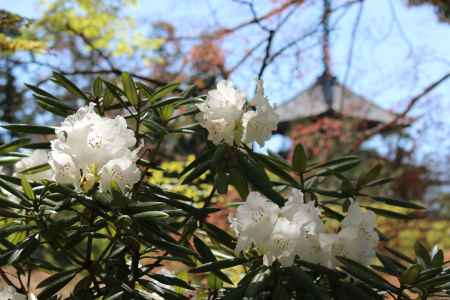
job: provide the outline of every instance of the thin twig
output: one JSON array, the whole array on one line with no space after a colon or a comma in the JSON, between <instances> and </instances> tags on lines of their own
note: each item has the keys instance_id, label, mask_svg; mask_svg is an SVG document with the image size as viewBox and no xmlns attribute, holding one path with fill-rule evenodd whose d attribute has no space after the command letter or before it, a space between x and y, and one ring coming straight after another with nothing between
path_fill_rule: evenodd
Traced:
<instances>
[{"instance_id":1,"label":"thin twig","mask_svg":"<svg viewBox=\"0 0 450 300\"><path fill-rule=\"evenodd\" d=\"M351 40L347 58L346 69L342 83L344 87L345 86L346 86L350 72L353 58L353 54L358 30L362 15L364 6L364 2L362 1L361 0L359 8L351 34ZM341 89L340 98L340 108L342 111L344 99L344 89Z\"/></svg>"}]
</instances>

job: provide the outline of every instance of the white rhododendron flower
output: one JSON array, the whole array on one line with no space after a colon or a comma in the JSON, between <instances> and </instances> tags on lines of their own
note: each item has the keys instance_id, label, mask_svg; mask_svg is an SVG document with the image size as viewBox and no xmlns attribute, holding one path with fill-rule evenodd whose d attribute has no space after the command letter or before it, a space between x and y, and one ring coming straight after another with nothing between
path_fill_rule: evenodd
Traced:
<instances>
[{"instance_id":1,"label":"white rhododendron flower","mask_svg":"<svg viewBox=\"0 0 450 300\"><path fill-rule=\"evenodd\" d=\"M27 300L27 296L17 293L15 289L13 287L9 286L0 289L0 299L3 300Z\"/></svg>"},{"instance_id":2,"label":"white rhododendron flower","mask_svg":"<svg viewBox=\"0 0 450 300\"><path fill-rule=\"evenodd\" d=\"M91 102L90 106L81 108L73 115L68 117L56 131L58 139L52 142L52 148L66 153L70 155L78 166L83 169L91 168L95 165L102 165L110 160L121 156L123 152L134 146L136 142L133 131L127 128L126 122L123 117L118 116L114 119L104 118L96 114L94 109L94 105Z\"/></svg>"},{"instance_id":3,"label":"white rhododendron flower","mask_svg":"<svg viewBox=\"0 0 450 300\"><path fill-rule=\"evenodd\" d=\"M56 130L57 138L51 142L50 164L55 174L55 181L64 184L73 184L76 189L90 190L96 183L100 181L100 191L109 191L112 180L116 181L121 189L131 186L139 180L140 172L136 165L136 155L129 149L135 146L136 140L133 131L127 128L126 120L119 115L113 119L100 116L95 111L95 106L92 102L90 105L79 109L76 113L66 118Z\"/></svg>"},{"instance_id":4,"label":"white rhododendron flower","mask_svg":"<svg viewBox=\"0 0 450 300\"><path fill-rule=\"evenodd\" d=\"M329 255L323 251L321 241L321 234L315 234L309 232L303 228L300 233L298 237L296 247L294 253L298 256L300 260L305 261L311 263L320 264L324 266L328 266L330 261Z\"/></svg>"},{"instance_id":5,"label":"white rhododendron flower","mask_svg":"<svg viewBox=\"0 0 450 300\"><path fill-rule=\"evenodd\" d=\"M375 213L371 211L364 212L357 203L353 202L349 207L347 215L341 223L342 227L341 231L337 235L336 239L332 247L332 252L333 256L343 256L356 261L362 264L368 264L375 255L375 250L380 238L375 230Z\"/></svg>"},{"instance_id":6,"label":"white rhododendron flower","mask_svg":"<svg viewBox=\"0 0 450 300\"><path fill-rule=\"evenodd\" d=\"M350 207L347 215L342 222L342 230L338 233L326 233L323 222L320 217L320 210L311 202L304 202L303 194L300 190L292 189L285 204L281 209L269 200L257 192L251 192L245 203L238 207L235 218L231 220L232 226L239 236L235 251L239 253L255 246L263 256L264 265L270 265L277 261L284 266L292 265L296 257L306 262L319 264L332 268L336 266L336 256L343 256L367 265L375 254L375 249L379 240L378 235L374 229L375 225L375 216L373 212L364 212L357 203L353 203Z\"/></svg>"},{"instance_id":7,"label":"white rhododendron flower","mask_svg":"<svg viewBox=\"0 0 450 300\"><path fill-rule=\"evenodd\" d=\"M42 165L48 163L49 158L48 156L48 152L44 150L36 150L31 153L31 155L22 159L15 164L15 175L17 176L21 175L19 173L28 169ZM27 175L27 178L32 181L37 181L45 179L49 179L49 180L53 178L53 174L52 170L45 170L47 171L40 172L33 174Z\"/></svg>"},{"instance_id":8,"label":"white rhododendron flower","mask_svg":"<svg viewBox=\"0 0 450 300\"><path fill-rule=\"evenodd\" d=\"M242 205L238 207L235 218L231 219L231 227L238 233L239 237L235 252L239 253L250 248L253 244L254 245L260 248L265 248L267 242L274 228L280 210L278 206L259 193L257 192L251 192L248 196L246 202Z\"/></svg>"},{"instance_id":9,"label":"white rhododendron flower","mask_svg":"<svg viewBox=\"0 0 450 300\"><path fill-rule=\"evenodd\" d=\"M105 191L110 189L113 180L117 183L121 190L123 190L127 187L131 187L132 186L139 181L141 175L140 171L136 167L135 163L136 159L135 155L130 152L127 156L120 158L111 160L103 166L99 173L100 177L100 189Z\"/></svg>"},{"instance_id":10,"label":"white rhododendron flower","mask_svg":"<svg viewBox=\"0 0 450 300\"><path fill-rule=\"evenodd\" d=\"M50 151L50 164L55 174L55 181L62 184L72 184L76 187L78 187L80 182L81 176L80 169L75 163L72 157L68 154L63 152L57 151Z\"/></svg>"},{"instance_id":11,"label":"white rhododendron flower","mask_svg":"<svg viewBox=\"0 0 450 300\"><path fill-rule=\"evenodd\" d=\"M224 80L218 83L216 89L209 91L205 102L197 105L200 112L198 116L198 120L202 126L208 130L208 139L215 144L225 143L231 145L242 141L246 143L256 142L262 146L272 135L272 131L276 129L278 120L278 116L265 97L263 93L262 82L259 82L256 95L250 104L254 106L255 110L246 111L246 99L244 93L235 88L232 82Z\"/></svg>"},{"instance_id":12,"label":"white rhododendron flower","mask_svg":"<svg viewBox=\"0 0 450 300\"><path fill-rule=\"evenodd\" d=\"M243 139L244 143L250 143L257 142L262 147L268 139L272 136L272 132L277 129L279 118L273 107L269 103L268 99L264 96L263 81L258 81L256 94L250 103L250 104L254 106L256 110L246 112L243 116L243 129L244 127Z\"/></svg>"},{"instance_id":13,"label":"white rhododendron flower","mask_svg":"<svg viewBox=\"0 0 450 300\"><path fill-rule=\"evenodd\" d=\"M309 202L305 203L303 194L300 190L296 189L292 189L288 196L288 200L285 204L281 210L282 217L285 217L294 222L306 232L310 233L315 234L324 230L322 221L320 218L320 210L314 206L314 202Z\"/></svg>"},{"instance_id":14,"label":"white rhododendron flower","mask_svg":"<svg viewBox=\"0 0 450 300\"><path fill-rule=\"evenodd\" d=\"M267 245L263 259L264 265L270 266L276 259L284 266L290 266L294 262L295 256L294 250L296 246L297 240L299 235L298 231L299 231L297 224L294 223L285 218L281 217L277 220L274 228L269 240L267 241Z\"/></svg>"},{"instance_id":15,"label":"white rhododendron flower","mask_svg":"<svg viewBox=\"0 0 450 300\"><path fill-rule=\"evenodd\" d=\"M197 105L200 112L198 119L201 125L208 130L209 134L208 137L213 143L218 144L223 142L232 145L236 139L240 139L241 131L241 120L245 101L245 97L244 93L236 89L231 81L222 80L218 83L216 89L209 91L205 102Z\"/></svg>"}]
</instances>

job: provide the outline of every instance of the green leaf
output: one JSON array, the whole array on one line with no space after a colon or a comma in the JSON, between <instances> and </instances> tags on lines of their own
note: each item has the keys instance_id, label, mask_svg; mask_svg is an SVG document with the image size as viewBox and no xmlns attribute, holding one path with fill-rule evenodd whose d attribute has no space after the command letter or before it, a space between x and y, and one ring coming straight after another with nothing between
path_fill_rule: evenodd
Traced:
<instances>
[{"instance_id":1,"label":"green leaf","mask_svg":"<svg viewBox=\"0 0 450 300\"><path fill-rule=\"evenodd\" d=\"M32 236L28 238L20 245L19 244L19 248L15 250L9 259L8 264L11 264L19 262L24 259L26 259L30 257L37 249L40 245L40 244L39 240L34 236Z\"/></svg>"},{"instance_id":2,"label":"green leaf","mask_svg":"<svg viewBox=\"0 0 450 300\"><path fill-rule=\"evenodd\" d=\"M422 267L419 265L415 264L413 265L412 265L401 274L399 279L402 285L413 283L418 278L420 271L421 273Z\"/></svg>"},{"instance_id":3,"label":"green leaf","mask_svg":"<svg viewBox=\"0 0 450 300\"><path fill-rule=\"evenodd\" d=\"M376 201L380 202L394 206L407 208L416 209L423 209L425 208L421 205L413 202L396 199L389 198L385 197L375 196L368 196L372 199Z\"/></svg>"},{"instance_id":4,"label":"green leaf","mask_svg":"<svg viewBox=\"0 0 450 300\"><path fill-rule=\"evenodd\" d=\"M56 72L53 72L53 76L51 80L64 88L70 93L78 97L87 100L85 101L90 101L90 98L82 91L71 81L66 77L60 73Z\"/></svg>"},{"instance_id":5,"label":"green leaf","mask_svg":"<svg viewBox=\"0 0 450 300\"><path fill-rule=\"evenodd\" d=\"M313 296L312 300L313 299L324 299L321 294L320 290L317 284L314 283L313 280L310 275L305 272L299 268L297 267L293 267L288 269L288 273L289 272L292 274L291 281L292 286L300 292L299 294L311 293Z\"/></svg>"},{"instance_id":6,"label":"green leaf","mask_svg":"<svg viewBox=\"0 0 450 300\"><path fill-rule=\"evenodd\" d=\"M20 214L12 210L1 208L0 209L0 217L9 218L22 218L25 216Z\"/></svg>"},{"instance_id":7,"label":"green leaf","mask_svg":"<svg viewBox=\"0 0 450 300\"><path fill-rule=\"evenodd\" d=\"M373 187L383 185L392 181L395 178L389 177L385 178L383 178L375 180L366 184L365 187Z\"/></svg>"},{"instance_id":8,"label":"green leaf","mask_svg":"<svg viewBox=\"0 0 450 300\"><path fill-rule=\"evenodd\" d=\"M100 98L102 97L104 92L103 85L103 80L100 78L102 77L96 77L96 79L94 81L92 89L94 96L99 99Z\"/></svg>"},{"instance_id":9,"label":"green leaf","mask_svg":"<svg viewBox=\"0 0 450 300\"><path fill-rule=\"evenodd\" d=\"M423 244L418 241L416 241L414 245L414 248L416 256L416 260L424 266L431 266L431 259L430 255L428 251Z\"/></svg>"},{"instance_id":10,"label":"green leaf","mask_svg":"<svg viewBox=\"0 0 450 300\"><path fill-rule=\"evenodd\" d=\"M209 234L210 238L211 238L223 245L231 249L234 249L236 245L236 240L229 234L225 231L214 225L209 223L204 223L204 227L205 231Z\"/></svg>"},{"instance_id":11,"label":"green leaf","mask_svg":"<svg viewBox=\"0 0 450 300\"><path fill-rule=\"evenodd\" d=\"M301 188L300 186L295 179L280 166L280 164L275 163L274 160L264 155L255 155L258 159L264 166L266 168L275 175L279 177L281 179L285 181L292 186L297 188Z\"/></svg>"},{"instance_id":12,"label":"green leaf","mask_svg":"<svg viewBox=\"0 0 450 300\"><path fill-rule=\"evenodd\" d=\"M122 99L122 96L125 96L125 93L118 87L112 83L104 80L103 82L105 85L107 89L107 93L106 91L105 95L111 96L117 100L123 108L128 108L126 107L130 106L130 103L126 102ZM112 103L112 99L106 99L109 100L107 101ZM114 107L109 107L109 109L112 109ZM105 103L105 107L110 105L106 105Z\"/></svg>"},{"instance_id":13,"label":"green leaf","mask_svg":"<svg viewBox=\"0 0 450 300\"><path fill-rule=\"evenodd\" d=\"M384 247L389 253L398 258L403 260L408 263L413 264L415 263L414 260L407 256L387 246L384 246Z\"/></svg>"},{"instance_id":14,"label":"green leaf","mask_svg":"<svg viewBox=\"0 0 450 300\"><path fill-rule=\"evenodd\" d=\"M178 294L171 290L155 284L155 283L148 280L143 279L139 279L138 281L140 285L146 289L156 293L161 296L162 299L169 300L188 300L188 298L180 294ZM132 291L133 293L133 289L129 288L131 293ZM139 293L140 296L143 296L143 294ZM123 287L124 283L123 285L122 283L122 289Z\"/></svg>"},{"instance_id":15,"label":"green leaf","mask_svg":"<svg viewBox=\"0 0 450 300\"><path fill-rule=\"evenodd\" d=\"M124 291L120 291L118 292L117 292L109 296L106 296L104 300L120 300L124 299L121 297L123 296L125 292Z\"/></svg>"},{"instance_id":16,"label":"green leaf","mask_svg":"<svg viewBox=\"0 0 450 300\"><path fill-rule=\"evenodd\" d=\"M301 145L300 143L295 146L292 163L294 168L298 173L302 173L306 170L307 164L307 157L306 152L302 144Z\"/></svg>"},{"instance_id":17,"label":"green leaf","mask_svg":"<svg viewBox=\"0 0 450 300\"><path fill-rule=\"evenodd\" d=\"M214 185L219 193L220 194L226 194L228 190L228 184L229 182L228 177L224 172L218 171L217 171L214 178Z\"/></svg>"},{"instance_id":18,"label":"green leaf","mask_svg":"<svg viewBox=\"0 0 450 300\"><path fill-rule=\"evenodd\" d=\"M145 119L142 123L144 126L148 128L154 132L159 134L160 135L165 135L169 133L169 132L164 126L160 124L156 121L152 119L148 118L149 119Z\"/></svg>"},{"instance_id":19,"label":"green leaf","mask_svg":"<svg viewBox=\"0 0 450 300\"><path fill-rule=\"evenodd\" d=\"M247 287L248 286L240 286L240 287L232 289L228 289L223 298L221 299L224 300L241 300L244 298Z\"/></svg>"},{"instance_id":20,"label":"green leaf","mask_svg":"<svg viewBox=\"0 0 450 300\"><path fill-rule=\"evenodd\" d=\"M286 290L281 283L280 281L276 286L272 294L272 299L283 300L290 300L291 298Z\"/></svg>"},{"instance_id":21,"label":"green leaf","mask_svg":"<svg viewBox=\"0 0 450 300\"><path fill-rule=\"evenodd\" d=\"M215 149L213 148L209 149L207 149L202 152L199 156L198 155L194 161L193 161L187 166L184 169L180 174L180 177L186 174L193 169L197 167L201 164L205 162L210 160L213 156L215 152Z\"/></svg>"},{"instance_id":22,"label":"green leaf","mask_svg":"<svg viewBox=\"0 0 450 300\"><path fill-rule=\"evenodd\" d=\"M166 213L162 211L144 211L146 212L142 212L135 214L132 215L133 218L139 220L149 220L164 219L169 218L169 215Z\"/></svg>"},{"instance_id":23,"label":"green leaf","mask_svg":"<svg viewBox=\"0 0 450 300\"><path fill-rule=\"evenodd\" d=\"M189 184L209 170L211 166L211 160L207 160L198 165L183 179L182 184Z\"/></svg>"},{"instance_id":24,"label":"green leaf","mask_svg":"<svg viewBox=\"0 0 450 300\"><path fill-rule=\"evenodd\" d=\"M151 274L149 276L157 281L166 285L181 287L187 289L194 290L194 288L184 281L174 276L171 276L159 274Z\"/></svg>"},{"instance_id":25,"label":"green leaf","mask_svg":"<svg viewBox=\"0 0 450 300\"><path fill-rule=\"evenodd\" d=\"M394 276L398 276L401 274L401 270L399 270L399 268L397 264L393 259L388 256L383 255L379 253L376 254L376 255L383 265L383 269L382 271L386 273Z\"/></svg>"},{"instance_id":26,"label":"green leaf","mask_svg":"<svg viewBox=\"0 0 450 300\"><path fill-rule=\"evenodd\" d=\"M11 185L2 179L0 179L0 187L4 188L7 191L14 195L20 199L24 202L28 204L30 204L30 203L23 193L19 191Z\"/></svg>"},{"instance_id":27,"label":"green leaf","mask_svg":"<svg viewBox=\"0 0 450 300\"><path fill-rule=\"evenodd\" d=\"M353 195L355 191L353 184L346 178L342 176L342 177L339 178L342 180L340 190L346 195Z\"/></svg>"},{"instance_id":28,"label":"green leaf","mask_svg":"<svg viewBox=\"0 0 450 300\"><path fill-rule=\"evenodd\" d=\"M113 206L120 207L126 207L127 203L128 205L128 200L122 192L119 186L116 181L113 180L111 183L111 193L113 198L112 202Z\"/></svg>"},{"instance_id":29,"label":"green leaf","mask_svg":"<svg viewBox=\"0 0 450 300\"><path fill-rule=\"evenodd\" d=\"M13 141L9 143L0 145L0 154L4 154L9 152L13 152L30 142L30 139L25 138L21 138Z\"/></svg>"},{"instance_id":30,"label":"green leaf","mask_svg":"<svg viewBox=\"0 0 450 300\"><path fill-rule=\"evenodd\" d=\"M425 288L429 289L435 287L446 285L450 282L450 274L447 273L440 276L437 276L433 278L425 280L420 280L414 283L414 285L420 288Z\"/></svg>"},{"instance_id":31,"label":"green leaf","mask_svg":"<svg viewBox=\"0 0 450 300\"><path fill-rule=\"evenodd\" d=\"M155 90L151 95L147 95L147 100L151 103L153 103L159 100L168 95L177 89L179 85L179 83L171 83Z\"/></svg>"},{"instance_id":32,"label":"green leaf","mask_svg":"<svg viewBox=\"0 0 450 300\"><path fill-rule=\"evenodd\" d=\"M282 206L286 200L279 194L273 190L272 185L264 169L255 161L249 157L244 155L243 153L239 152L238 155L239 166L240 170L247 180L249 182L260 192L267 197L277 204Z\"/></svg>"},{"instance_id":33,"label":"green leaf","mask_svg":"<svg viewBox=\"0 0 450 300\"><path fill-rule=\"evenodd\" d=\"M209 273L207 277L208 289L217 290L222 288L223 286L223 281L217 276L213 273Z\"/></svg>"},{"instance_id":34,"label":"green leaf","mask_svg":"<svg viewBox=\"0 0 450 300\"><path fill-rule=\"evenodd\" d=\"M214 255L208 246L200 239L195 236L194 237L194 245L197 251L200 255L200 260L203 262L207 262L216 261L216 259Z\"/></svg>"},{"instance_id":35,"label":"green leaf","mask_svg":"<svg viewBox=\"0 0 450 300\"><path fill-rule=\"evenodd\" d=\"M0 165L12 165L21 160L22 159L21 157L9 156L0 156Z\"/></svg>"},{"instance_id":36,"label":"green leaf","mask_svg":"<svg viewBox=\"0 0 450 300\"><path fill-rule=\"evenodd\" d=\"M325 215L334 219L341 221L345 218L345 216L338 212L324 205L320 206L322 207L325 213Z\"/></svg>"},{"instance_id":37,"label":"green leaf","mask_svg":"<svg viewBox=\"0 0 450 300\"><path fill-rule=\"evenodd\" d=\"M27 176L21 176L21 182L22 188L26 196L31 200L35 200L35 196L31 186L28 181L26 177Z\"/></svg>"},{"instance_id":38,"label":"green leaf","mask_svg":"<svg viewBox=\"0 0 450 300\"><path fill-rule=\"evenodd\" d=\"M320 171L315 175L320 176L324 176L331 175L335 173L341 173L349 170L352 169L357 166L360 162L360 160L349 160L341 163L332 165L333 166L329 166L325 169Z\"/></svg>"},{"instance_id":39,"label":"green leaf","mask_svg":"<svg viewBox=\"0 0 450 300\"><path fill-rule=\"evenodd\" d=\"M432 267L437 268L442 267L442 266L444 263L444 255L443 251L435 246L435 248L433 248L432 257L431 263Z\"/></svg>"},{"instance_id":40,"label":"green leaf","mask_svg":"<svg viewBox=\"0 0 450 300\"><path fill-rule=\"evenodd\" d=\"M41 96L35 95L35 96L40 107L44 109L57 115L65 117L75 112L75 109L67 105L63 104L60 100L50 97Z\"/></svg>"},{"instance_id":41,"label":"green leaf","mask_svg":"<svg viewBox=\"0 0 450 300\"><path fill-rule=\"evenodd\" d=\"M196 256L196 253L194 252L190 249L186 247L173 243L159 239L158 240L154 239L149 239L149 242L159 248L167 251L175 256L182 256L186 257L191 256Z\"/></svg>"},{"instance_id":42,"label":"green leaf","mask_svg":"<svg viewBox=\"0 0 450 300\"><path fill-rule=\"evenodd\" d=\"M172 117L174 110L174 106L172 105L167 105L159 109L161 118L164 122L166 122Z\"/></svg>"},{"instance_id":43,"label":"green leaf","mask_svg":"<svg viewBox=\"0 0 450 300\"><path fill-rule=\"evenodd\" d=\"M239 169L235 168L234 168L230 170L229 182L237 191L242 199L246 199L249 193L249 189L247 180L243 174L241 173Z\"/></svg>"},{"instance_id":44,"label":"green leaf","mask_svg":"<svg viewBox=\"0 0 450 300\"><path fill-rule=\"evenodd\" d=\"M131 213L136 213L160 209L164 206L165 206L165 203L161 202L150 201L146 202L133 202L128 205L128 211L133 212Z\"/></svg>"},{"instance_id":45,"label":"green leaf","mask_svg":"<svg viewBox=\"0 0 450 300\"><path fill-rule=\"evenodd\" d=\"M104 95L102 101L104 109L108 109L113 104L115 97L114 95L109 88L107 88L104 93Z\"/></svg>"},{"instance_id":46,"label":"green leaf","mask_svg":"<svg viewBox=\"0 0 450 300\"><path fill-rule=\"evenodd\" d=\"M42 149L46 150L50 149L51 146L49 142L43 142L39 143L31 143L23 146L23 148L28 149Z\"/></svg>"},{"instance_id":47,"label":"green leaf","mask_svg":"<svg viewBox=\"0 0 450 300\"><path fill-rule=\"evenodd\" d=\"M39 283L38 288L43 288L43 290L39 293L38 298L41 299L46 299L55 294L67 285L75 276L79 272L78 268L74 270L71 270L58 273L51 276L47 278Z\"/></svg>"},{"instance_id":48,"label":"green leaf","mask_svg":"<svg viewBox=\"0 0 450 300\"><path fill-rule=\"evenodd\" d=\"M359 157L353 155L349 155L347 156L346 156L331 160L330 161L319 164L316 164L310 167L307 171L309 171L320 168L324 168L333 166L348 162L355 161L359 161Z\"/></svg>"},{"instance_id":49,"label":"green leaf","mask_svg":"<svg viewBox=\"0 0 450 300\"><path fill-rule=\"evenodd\" d=\"M360 175L357 182L357 186L360 187L376 179L379 175L382 169L382 165L381 164L377 164L371 169L367 172Z\"/></svg>"},{"instance_id":50,"label":"green leaf","mask_svg":"<svg viewBox=\"0 0 450 300\"><path fill-rule=\"evenodd\" d=\"M21 124L9 124L0 126L10 131L18 133L41 134L53 134L55 133L55 129L54 127L42 126L35 125Z\"/></svg>"},{"instance_id":51,"label":"green leaf","mask_svg":"<svg viewBox=\"0 0 450 300\"><path fill-rule=\"evenodd\" d=\"M54 99L55 100L59 100L55 96L45 91L34 85L29 84L25 84L26 87L30 89L33 93L34 95L41 96Z\"/></svg>"},{"instance_id":52,"label":"green leaf","mask_svg":"<svg viewBox=\"0 0 450 300\"><path fill-rule=\"evenodd\" d=\"M184 98L177 96L173 97L170 97L163 100L161 100L150 106L148 109L158 109L163 108L167 106L169 106L173 107L175 103L180 102L178 101L184 100Z\"/></svg>"},{"instance_id":53,"label":"green leaf","mask_svg":"<svg viewBox=\"0 0 450 300\"><path fill-rule=\"evenodd\" d=\"M382 216L389 218L400 219L407 220L416 219L417 217L413 214L406 214L400 213L393 211L385 209L377 208L363 205L361 206L376 213L377 215Z\"/></svg>"},{"instance_id":54,"label":"green leaf","mask_svg":"<svg viewBox=\"0 0 450 300\"><path fill-rule=\"evenodd\" d=\"M139 103L136 86L133 79L132 78L129 73L122 73L121 78L124 91L126 96L128 100L133 106L137 107Z\"/></svg>"},{"instance_id":55,"label":"green leaf","mask_svg":"<svg viewBox=\"0 0 450 300\"><path fill-rule=\"evenodd\" d=\"M19 172L20 174L25 175L30 175L43 172L48 170L50 169L50 165L47 163L43 163L45 164L42 164L28 168Z\"/></svg>"},{"instance_id":56,"label":"green leaf","mask_svg":"<svg viewBox=\"0 0 450 300\"><path fill-rule=\"evenodd\" d=\"M338 191L330 190L325 190L313 188L310 189L306 191L311 192L319 194L324 196L340 198L346 198L347 196L347 195Z\"/></svg>"},{"instance_id":57,"label":"green leaf","mask_svg":"<svg viewBox=\"0 0 450 300\"><path fill-rule=\"evenodd\" d=\"M29 225L21 225L11 224L0 228L0 238L4 238L14 233L28 231L30 231L37 228L35 225L27 224Z\"/></svg>"},{"instance_id":58,"label":"green leaf","mask_svg":"<svg viewBox=\"0 0 450 300\"><path fill-rule=\"evenodd\" d=\"M379 275L372 270L352 260L348 259L344 257L335 257L344 265L340 267L342 267L346 272L360 280L382 291L390 291L395 293L399 292L398 288L392 285Z\"/></svg>"},{"instance_id":59,"label":"green leaf","mask_svg":"<svg viewBox=\"0 0 450 300\"><path fill-rule=\"evenodd\" d=\"M241 265L244 263L248 262L248 260L240 258L231 258L233 259L228 259L219 261L209 262L197 267L190 270L189 272L192 273L199 273L212 272L219 271L222 269L230 268L236 266Z\"/></svg>"},{"instance_id":60,"label":"green leaf","mask_svg":"<svg viewBox=\"0 0 450 300\"><path fill-rule=\"evenodd\" d=\"M13 196L10 198L0 195L0 207L5 208L10 208L23 209L26 207L21 204L15 201Z\"/></svg>"}]
</instances>

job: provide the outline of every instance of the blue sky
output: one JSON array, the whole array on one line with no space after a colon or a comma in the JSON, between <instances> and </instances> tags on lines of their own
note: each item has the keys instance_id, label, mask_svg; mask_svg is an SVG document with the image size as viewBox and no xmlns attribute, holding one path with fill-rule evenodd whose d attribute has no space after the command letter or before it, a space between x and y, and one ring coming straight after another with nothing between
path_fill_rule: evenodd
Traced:
<instances>
[{"instance_id":1,"label":"blue sky","mask_svg":"<svg viewBox=\"0 0 450 300\"><path fill-rule=\"evenodd\" d=\"M431 7L425 6L407 9L403 0L366 0L361 19L354 48L352 63L346 84L358 93L363 95L384 107L396 111L401 111L408 100L426 86L446 73L450 70L450 26L439 22ZM179 1L169 0L161 1L141 0L130 12L142 26L148 22L166 19L179 26L179 33L183 35L194 35L207 26L213 27L217 25L231 26L249 18L250 12L243 9L236 10L238 6L229 0L193 0ZM413 112L415 116L420 117L419 122L410 131L415 137L420 137L419 161L435 153L450 153L450 141L446 138L450 132L450 121L448 117L450 110L450 99L446 95L450 95L450 81L447 81L432 93L421 101ZM278 103L290 98L311 84L321 71L319 61L320 53L317 48L303 54L300 63L292 58L285 58L267 70L264 77L266 90L273 102ZM347 55L349 50L351 33L358 9L355 5L341 20L337 29L332 36L332 54L333 70L342 82L347 69ZM322 1L310 1L305 11L290 23L285 24L285 34L274 44L286 42L291 33L308 29L302 24L308 24L318 16L317 4ZM38 0L0 0L0 8L4 8L35 19L41 12ZM232 78L240 87L252 92L254 84L248 84L257 76L258 64L245 65L234 74ZM236 59L233 55L235 48L244 47L256 39L255 28L240 32L241 43L226 42L223 46L229 53L229 63ZM261 13L267 10L270 4L270 0L257 0L256 8ZM446 130L436 130L432 127L439 122ZM335 5L341 5L344 0L334 0ZM386 147L379 147L381 151L386 150ZM305 41L305 45L315 41ZM380 145L378 140L374 145Z\"/></svg>"}]
</instances>

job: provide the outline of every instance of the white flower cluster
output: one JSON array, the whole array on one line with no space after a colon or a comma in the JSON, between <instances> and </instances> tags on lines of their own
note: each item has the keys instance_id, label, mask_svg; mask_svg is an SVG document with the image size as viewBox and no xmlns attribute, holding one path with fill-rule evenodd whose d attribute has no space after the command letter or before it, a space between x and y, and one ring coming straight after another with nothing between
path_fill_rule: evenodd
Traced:
<instances>
[{"instance_id":1,"label":"white flower cluster","mask_svg":"<svg viewBox=\"0 0 450 300\"><path fill-rule=\"evenodd\" d=\"M258 251L264 255L264 265L270 265L276 260L284 266L292 265L296 256L303 261L320 264L324 266L332 268L336 266L336 256L343 256L367 265L374 255L379 238L375 230L375 214L370 211L364 212L355 201L350 206L347 215L341 223L341 230L337 233L326 233L320 215L319 209L315 207L313 202L304 203L303 194L300 190L292 189L285 206L281 208L257 192L251 192L245 203L238 207L235 217L231 219L231 225L238 235L238 240L235 252L239 253L253 246L257 247Z\"/></svg>"},{"instance_id":2,"label":"white flower cluster","mask_svg":"<svg viewBox=\"0 0 450 300\"><path fill-rule=\"evenodd\" d=\"M278 116L274 109L269 103L264 94L262 81L258 81L257 91L255 97L249 102L250 106L246 105L246 98L244 93L236 89L231 81L222 80L218 83L216 89L209 91L205 102L197 105L200 112L198 116L198 120L202 126L208 130L208 139L215 144L225 143L230 145L241 142L250 143L257 142L261 147L271 136L273 131L277 129Z\"/></svg>"},{"instance_id":3,"label":"white flower cluster","mask_svg":"<svg viewBox=\"0 0 450 300\"><path fill-rule=\"evenodd\" d=\"M113 119L100 116L94 111L94 103L79 109L75 114L68 116L56 130L57 138L51 142L50 158L49 162L54 173L54 181L63 184L71 184L77 189L89 190L98 181L100 191L109 191L113 180L122 190L135 184L140 178L140 170L136 167L137 153L130 150L136 143L133 131L127 128L126 120L120 115Z\"/></svg>"},{"instance_id":4,"label":"white flower cluster","mask_svg":"<svg viewBox=\"0 0 450 300\"><path fill-rule=\"evenodd\" d=\"M136 167L137 156L136 152L130 150L136 143L133 131L127 128L126 120L120 115L113 119L100 116L94 111L94 103L79 109L75 114L68 116L56 130L57 139L51 141L51 151L36 150L29 156L16 163L15 168L16 175L25 170L48 162L52 166L50 170L28 175L27 178L33 181L38 181L44 179L53 180L62 184L71 184L77 189L90 190L98 181L100 191L109 191L113 180L123 190L139 181L141 174L140 170Z\"/></svg>"}]
</instances>

